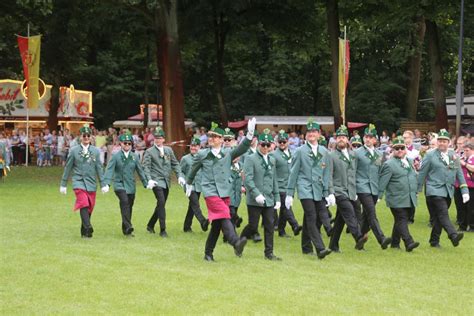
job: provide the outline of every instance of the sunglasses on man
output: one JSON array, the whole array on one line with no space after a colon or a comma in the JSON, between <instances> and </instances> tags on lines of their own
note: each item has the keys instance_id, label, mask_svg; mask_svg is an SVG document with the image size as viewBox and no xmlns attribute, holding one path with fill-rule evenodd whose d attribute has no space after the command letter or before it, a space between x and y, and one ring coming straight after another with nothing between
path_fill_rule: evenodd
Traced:
<instances>
[{"instance_id":1,"label":"sunglasses on man","mask_svg":"<svg viewBox=\"0 0 474 316\"><path fill-rule=\"evenodd\" d=\"M402 147L394 147L393 150L396 151L404 150L407 148L404 146Z\"/></svg>"},{"instance_id":2,"label":"sunglasses on man","mask_svg":"<svg viewBox=\"0 0 474 316\"><path fill-rule=\"evenodd\" d=\"M90 138L91 135L89 134L82 134L82 137L85 138Z\"/></svg>"},{"instance_id":3,"label":"sunglasses on man","mask_svg":"<svg viewBox=\"0 0 474 316\"><path fill-rule=\"evenodd\" d=\"M286 141L280 141L277 143L281 144L285 144L288 142Z\"/></svg>"},{"instance_id":4,"label":"sunglasses on man","mask_svg":"<svg viewBox=\"0 0 474 316\"><path fill-rule=\"evenodd\" d=\"M224 138L224 142L232 142L232 139L226 138Z\"/></svg>"},{"instance_id":5,"label":"sunglasses on man","mask_svg":"<svg viewBox=\"0 0 474 316\"><path fill-rule=\"evenodd\" d=\"M267 148L271 147L271 143L267 142L263 142L265 143L260 143L260 146L265 147L269 147Z\"/></svg>"},{"instance_id":6,"label":"sunglasses on man","mask_svg":"<svg viewBox=\"0 0 474 316\"><path fill-rule=\"evenodd\" d=\"M123 142L124 145L128 145L129 146L133 144L130 142Z\"/></svg>"}]
</instances>

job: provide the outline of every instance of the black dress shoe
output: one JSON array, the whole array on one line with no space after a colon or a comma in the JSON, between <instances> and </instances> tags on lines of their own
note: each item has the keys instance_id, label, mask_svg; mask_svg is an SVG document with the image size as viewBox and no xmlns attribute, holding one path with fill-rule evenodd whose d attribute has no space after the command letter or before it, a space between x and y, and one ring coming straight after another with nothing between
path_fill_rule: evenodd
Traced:
<instances>
[{"instance_id":1,"label":"black dress shoe","mask_svg":"<svg viewBox=\"0 0 474 316\"><path fill-rule=\"evenodd\" d=\"M271 254L269 255L265 255L265 259L273 261L279 261L283 260L281 258L274 255L275 254Z\"/></svg>"},{"instance_id":2,"label":"black dress shoe","mask_svg":"<svg viewBox=\"0 0 474 316\"><path fill-rule=\"evenodd\" d=\"M192 228L185 228L182 230L186 233L192 233L193 232Z\"/></svg>"},{"instance_id":3,"label":"black dress shoe","mask_svg":"<svg viewBox=\"0 0 474 316\"><path fill-rule=\"evenodd\" d=\"M471 232L470 233L474 232L474 227L472 227L468 229L467 232Z\"/></svg>"},{"instance_id":4,"label":"black dress shoe","mask_svg":"<svg viewBox=\"0 0 474 316\"><path fill-rule=\"evenodd\" d=\"M381 243L381 247L383 250L387 249L387 247L391 244L392 240L392 238L388 237L384 237L384 238Z\"/></svg>"},{"instance_id":5,"label":"black dress shoe","mask_svg":"<svg viewBox=\"0 0 474 316\"><path fill-rule=\"evenodd\" d=\"M400 250L400 246L398 245L392 244L391 243L390 248L395 249L396 249Z\"/></svg>"},{"instance_id":6,"label":"black dress shoe","mask_svg":"<svg viewBox=\"0 0 474 316\"><path fill-rule=\"evenodd\" d=\"M154 228L147 226L146 228L149 233L154 234L155 234L155 232Z\"/></svg>"},{"instance_id":7,"label":"black dress shoe","mask_svg":"<svg viewBox=\"0 0 474 316\"><path fill-rule=\"evenodd\" d=\"M253 235L252 238L252 239L255 243L259 242L263 241L262 240L261 236L257 233Z\"/></svg>"},{"instance_id":8,"label":"black dress shoe","mask_svg":"<svg viewBox=\"0 0 474 316\"><path fill-rule=\"evenodd\" d=\"M341 253L343 252L338 248L332 249L334 248L330 248L331 252L340 254Z\"/></svg>"},{"instance_id":9,"label":"black dress shoe","mask_svg":"<svg viewBox=\"0 0 474 316\"><path fill-rule=\"evenodd\" d=\"M297 226L297 227L293 229L294 236L298 236L302 230L304 228L300 225Z\"/></svg>"},{"instance_id":10,"label":"black dress shoe","mask_svg":"<svg viewBox=\"0 0 474 316\"><path fill-rule=\"evenodd\" d=\"M330 249L325 249L323 250L318 252L317 255L318 259L322 260L323 259L332 252Z\"/></svg>"},{"instance_id":11,"label":"black dress shoe","mask_svg":"<svg viewBox=\"0 0 474 316\"><path fill-rule=\"evenodd\" d=\"M456 235L456 236L451 239L453 246L456 247L459 245L460 240L462 240L464 236L465 235L461 232Z\"/></svg>"},{"instance_id":12,"label":"black dress shoe","mask_svg":"<svg viewBox=\"0 0 474 316\"><path fill-rule=\"evenodd\" d=\"M202 224L201 222L201 227L204 232L206 232L208 230L209 224L209 222L206 218L205 222L204 220Z\"/></svg>"},{"instance_id":13,"label":"black dress shoe","mask_svg":"<svg viewBox=\"0 0 474 316\"><path fill-rule=\"evenodd\" d=\"M279 237L285 238L289 238L291 237L287 234L285 233L287 232L279 232Z\"/></svg>"},{"instance_id":14,"label":"black dress shoe","mask_svg":"<svg viewBox=\"0 0 474 316\"><path fill-rule=\"evenodd\" d=\"M406 246L406 250L407 252L411 252L411 251L416 248L421 244L418 242L412 242L412 243Z\"/></svg>"},{"instance_id":15,"label":"black dress shoe","mask_svg":"<svg viewBox=\"0 0 474 316\"><path fill-rule=\"evenodd\" d=\"M438 243L430 243L430 246L434 248L441 248L441 245Z\"/></svg>"},{"instance_id":16,"label":"black dress shoe","mask_svg":"<svg viewBox=\"0 0 474 316\"><path fill-rule=\"evenodd\" d=\"M355 244L355 249L360 250L362 250L364 246L364 245L367 241L368 240L367 235L365 235L361 237L357 240L356 246Z\"/></svg>"},{"instance_id":17,"label":"black dress shoe","mask_svg":"<svg viewBox=\"0 0 474 316\"><path fill-rule=\"evenodd\" d=\"M234 248L234 252L236 256L241 257L245 246L247 242L247 238L245 237L241 237L237 243L235 244Z\"/></svg>"},{"instance_id":18,"label":"black dress shoe","mask_svg":"<svg viewBox=\"0 0 474 316\"><path fill-rule=\"evenodd\" d=\"M205 261L211 262L215 262L213 255L205 255L204 258Z\"/></svg>"},{"instance_id":19,"label":"black dress shoe","mask_svg":"<svg viewBox=\"0 0 474 316\"><path fill-rule=\"evenodd\" d=\"M160 236L164 238L167 238L168 236L167 232L164 230L160 232Z\"/></svg>"}]
</instances>

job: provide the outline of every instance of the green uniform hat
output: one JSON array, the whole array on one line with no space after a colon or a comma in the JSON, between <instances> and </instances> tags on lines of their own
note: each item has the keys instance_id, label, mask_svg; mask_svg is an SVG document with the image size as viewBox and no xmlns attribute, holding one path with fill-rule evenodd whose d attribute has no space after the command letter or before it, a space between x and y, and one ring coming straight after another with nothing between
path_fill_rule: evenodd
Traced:
<instances>
[{"instance_id":1,"label":"green uniform hat","mask_svg":"<svg viewBox=\"0 0 474 316\"><path fill-rule=\"evenodd\" d=\"M288 140L289 136L284 130L280 130L278 134L278 140Z\"/></svg>"},{"instance_id":2,"label":"green uniform hat","mask_svg":"<svg viewBox=\"0 0 474 316\"><path fill-rule=\"evenodd\" d=\"M164 138L165 136L165 134L161 127L160 128L159 126L155 128L153 132L153 136L157 138Z\"/></svg>"},{"instance_id":3,"label":"green uniform hat","mask_svg":"<svg viewBox=\"0 0 474 316\"><path fill-rule=\"evenodd\" d=\"M235 138L235 134L231 131L231 129L227 127L227 128L224 129L224 138L230 138L234 139Z\"/></svg>"},{"instance_id":4,"label":"green uniform hat","mask_svg":"<svg viewBox=\"0 0 474 316\"><path fill-rule=\"evenodd\" d=\"M271 131L269 129L265 129L262 134L259 135L258 138L259 143L273 142L274 140L272 134L271 136Z\"/></svg>"},{"instance_id":5,"label":"green uniform hat","mask_svg":"<svg viewBox=\"0 0 474 316\"><path fill-rule=\"evenodd\" d=\"M133 137L129 130L125 130L122 132L124 133L119 136L119 141L122 142L128 141L133 142Z\"/></svg>"},{"instance_id":6,"label":"green uniform hat","mask_svg":"<svg viewBox=\"0 0 474 316\"><path fill-rule=\"evenodd\" d=\"M336 132L336 136L344 136L348 137L349 136L347 127L345 125L341 125L337 130Z\"/></svg>"},{"instance_id":7,"label":"green uniform hat","mask_svg":"<svg viewBox=\"0 0 474 316\"><path fill-rule=\"evenodd\" d=\"M321 135L318 141L318 144L323 146L327 146L327 141L325 137Z\"/></svg>"},{"instance_id":8,"label":"green uniform hat","mask_svg":"<svg viewBox=\"0 0 474 316\"><path fill-rule=\"evenodd\" d=\"M307 130L309 131L313 130L317 130L319 131L320 129L320 125L316 122L315 122L313 118L310 117L308 120L307 125Z\"/></svg>"},{"instance_id":9,"label":"green uniform hat","mask_svg":"<svg viewBox=\"0 0 474 316\"><path fill-rule=\"evenodd\" d=\"M364 135L376 137L377 136L377 132L376 128L374 124L369 124L369 125L364 131Z\"/></svg>"},{"instance_id":10,"label":"green uniform hat","mask_svg":"<svg viewBox=\"0 0 474 316\"><path fill-rule=\"evenodd\" d=\"M209 129L208 134L219 135L217 136L223 137L225 133L223 129L219 127L217 123L213 122L212 121L210 131Z\"/></svg>"},{"instance_id":11,"label":"green uniform hat","mask_svg":"<svg viewBox=\"0 0 474 316\"><path fill-rule=\"evenodd\" d=\"M85 124L84 126L80 128L80 133L83 134L92 134L92 130L89 126L89 124Z\"/></svg>"},{"instance_id":12,"label":"green uniform hat","mask_svg":"<svg viewBox=\"0 0 474 316\"><path fill-rule=\"evenodd\" d=\"M392 140L392 147L406 146L405 145L404 138L402 136L398 136Z\"/></svg>"},{"instance_id":13,"label":"green uniform hat","mask_svg":"<svg viewBox=\"0 0 474 316\"><path fill-rule=\"evenodd\" d=\"M438 134L438 139L443 139L450 140L450 136L449 132L445 129L441 129Z\"/></svg>"},{"instance_id":14,"label":"green uniform hat","mask_svg":"<svg viewBox=\"0 0 474 316\"><path fill-rule=\"evenodd\" d=\"M362 145L362 140L360 136L358 135L353 136L350 140L351 144L357 144Z\"/></svg>"},{"instance_id":15,"label":"green uniform hat","mask_svg":"<svg viewBox=\"0 0 474 316\"><path fill-rule=\"evenodd\" d=\"M194 137L191 139L191 143L189 144L194 145L200 145L201 143L201 142L200 138L196 137Z\"/></svg>"}]
</instances>

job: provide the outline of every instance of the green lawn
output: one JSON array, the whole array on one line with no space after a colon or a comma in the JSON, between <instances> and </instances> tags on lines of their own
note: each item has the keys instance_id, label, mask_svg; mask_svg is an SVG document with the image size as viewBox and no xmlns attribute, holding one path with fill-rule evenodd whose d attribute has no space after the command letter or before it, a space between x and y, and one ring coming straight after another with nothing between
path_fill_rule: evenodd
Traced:
<instances>
[{"instance_id":1,"label":"green lawn","mask_svg":"<svg viewBox=\"0 0 474 316\"><path fill-rule=\"evenodd\" d=\"M193 234L182 233L182 225L188 201L177 185L172 187L167 206L168 239L146 233L145 226L156 202L152 193L142 188L138 189L133 220L136 238L128 239L121 234L118 201L113 192L97 195L97 205L92 220L95 231L93 240L80 239L80 222L78 214L72 212L74 195L70 186L67 197L59 194L60 168L14 168L6 181L0 184L0 219L1 241L0 311L1 315L20 314L230 314L442 314L473 315L474 234L467 234L459 247L454 248L443 232L441 249L430 249L428 242L430 230L427 226L428 217L424 199L420 201L415 224L410 226L412 234L422 245L412 253L390 249L382 251L371 234L364 253L354 250L354 242L348 234L341 237L342 254L333 254L321 261L301 254L299 238L283 239L275 236L275 254L283 258L282 262L270 262L263 259L263 244L248 243L242 258L237 258L231 248L220 241L215 252L216 264L203 261L203 250L207 233L201 232L195 220ZM393 219L387 207L378 206L378 215L383 229L388 235L391 230ZM296 202L296 216L301 222L302 212L300 204ZM246 206L241 206L240 213L246 218ZM451 210L451 219L455 215L454 205Z\"/></svg>"}]
</instances>

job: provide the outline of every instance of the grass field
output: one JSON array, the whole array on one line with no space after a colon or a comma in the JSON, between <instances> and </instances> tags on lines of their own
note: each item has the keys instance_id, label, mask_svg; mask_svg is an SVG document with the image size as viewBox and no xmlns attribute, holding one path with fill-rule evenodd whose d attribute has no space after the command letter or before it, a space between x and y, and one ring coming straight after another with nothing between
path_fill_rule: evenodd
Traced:
<instances>
[{"instance_id":1,"label":"grass field","mask_svg":"<svg viewBox=\"0 0 474 316\"><path fill-rule=\"evenodd\" d=\"M138 189L133 219L136 237L127 239L122 235L118 201L113 192L97 195L97 206L92 218L95 232L92 240L81 239L79 231L80 223L79 216L71 211L74 198L71 186L67 196L59 195L60 168L14 168L6 181L0 184L0 219L1 241L0 311L2 315L23 314L263 314L401 314L473 315L474 279L474 234L467 233L460 246L454 249L443 232L441 249L430 248L428 242L430 230L427 226L428 217L424 199L420 201L415 224L410 226L412 234L422 245L412 253L393 249L381 250L371 234L364 253L354 250L354 243L348 234L341 237L342 254L332 254L322 261L301 254L299 237L289 239L275 238L275 254L283 258L282 262L270 262L263 259L263 244L248 243L242 258L235 257L232 248L219 241L215 252L216 264L203 261L203 250L207 233L201 232L195 220L193 227L195 232L188 235L181 231L188 200L176 184L172 187L167 206L168 240L147 233L145 227L155 203L152 193L142 188ZM393 219L388 209L379 204L378 215L383 229L387 235L391 230ZM296 216L301 222L302 214L300 203L296 202ZM240 213L246 217L246 207L242 204ZM453 205L450 218L454 218L455 210Z\"/></svg>"}]
</instances>

